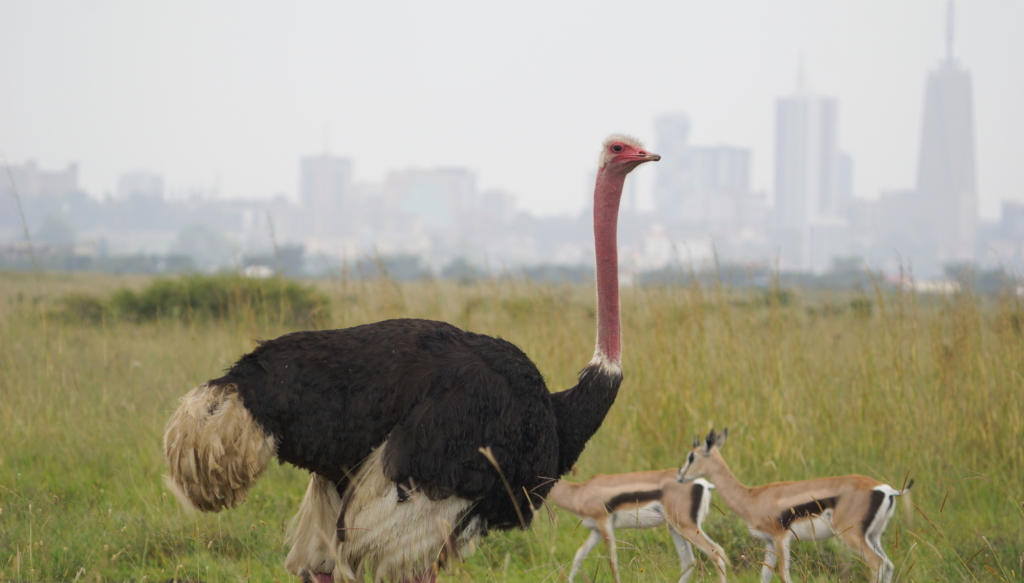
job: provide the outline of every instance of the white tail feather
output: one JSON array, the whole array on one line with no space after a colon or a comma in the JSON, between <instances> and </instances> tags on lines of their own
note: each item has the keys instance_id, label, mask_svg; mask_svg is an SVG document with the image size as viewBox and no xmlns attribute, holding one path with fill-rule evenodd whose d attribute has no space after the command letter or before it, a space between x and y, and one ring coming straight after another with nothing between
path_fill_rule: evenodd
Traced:
<instances>
[{"instance_id":1,"label":"white tail feather","mask_svg":"<svg viewBox=\"0 0 1024 583\"><path fill-rule=\"evenodd\" d=\"M285 568L288 572L300 577L317 573L331 573L335 570L336 562L334 553L336 522L341 510L341 499L337 492L335 484L326 478L314 473L301 504L298 512L289 524L286 534L286 541L292 545L285 561ZM356 579L355 573L343 566L343 581Z\"/></svg>"},{"instance_id":2,"label":"white tail feather","mask_svg":"<svg viewBox=\"0 0 1024 583\"><path fill-rule=\"evenodd\" d=\"M234 385L218 386L203 384L186 394L167 424L164 439L164 451L169 464L172 489L179 498L183 495L193 506L201 510L215 512L236 506L245 500L248 491L265 469L276 450L273 437L266 434L244 406Z\"/></svg>"}]
</instances>

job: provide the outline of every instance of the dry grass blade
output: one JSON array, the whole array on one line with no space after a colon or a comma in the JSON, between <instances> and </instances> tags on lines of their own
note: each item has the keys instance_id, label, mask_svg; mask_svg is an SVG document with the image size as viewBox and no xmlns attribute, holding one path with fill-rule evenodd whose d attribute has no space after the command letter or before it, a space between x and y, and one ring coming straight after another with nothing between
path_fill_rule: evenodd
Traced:
<instances>
[{"instance_id":1,"label":"dry grass blade","mask_svg":"<svg viewBox=\"0 0 1024 583\"><path fill-rule=\"evenodd\" d=\"M490 447L481 447L479 450L493 466L499 475L504 485L514 507L521 526L525 531L526 527L526 522L513 492L501 468L493 454Z\"/></svg>"},{"instance_id":2,"label":"dry grass blade","mask_svg":"<svg viewBox=\"0 0 1024 583\"><path fill-rule=\"evenodd\" d=\"M983 546L975 553L965 562L965 566L969 565L979 554L987 548L987 546Z\"/></svg>"}]
</instances>

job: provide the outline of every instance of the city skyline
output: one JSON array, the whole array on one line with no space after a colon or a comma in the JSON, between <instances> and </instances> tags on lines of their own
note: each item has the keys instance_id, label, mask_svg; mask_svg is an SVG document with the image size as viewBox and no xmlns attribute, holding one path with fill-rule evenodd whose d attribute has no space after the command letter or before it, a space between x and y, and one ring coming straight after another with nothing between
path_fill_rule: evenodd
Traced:
<instances>
[{"instance_id":1,"label":"city skyline","mask_svg":"<svg viewBox=\"0 0 1024 583\"><path fill-rule=\"evenodd\" d=\"M541 216L579 211L595 146L610 131L625 130L654 143L653 119L662 112L683 111L695 120L694 143L732 145L752 151L752 190L772 192L773 100L792 92L798 56L802 54L811 88L842 103L841 148L857 159L855 196L873 198L883 191L915 186L924 78L944 52L945 2L851 3L825 8L793 0L770 8L739 1L723 6L652 4L620 18L599 5L578 26L554 32L531 4L506 14L509 23L500 26L485 10L451 5L444 20L410 6L387 16L369 7L338 9L315 5L280 13L262 5L164 11L99 1L46 12L13 3L6 5L1 46L14 57L0 64L10 90L0 96L0 151L12 165L33 159L47 169L78 163L82 187L98 196L115 191L118 174L145 167L164 175L170 192L204 188L228 197L299 196L292 160L324 150L356 161L354 180L379 183L392 168L473 167L484 189L497 188L515 194L523 208ZM1020 77L1005 74L1024 52L1024 43L1009 31L1024 18L1024 9L1012 3L967 4L959 9L957 55L973 71L978 142L978 188L981 217L996 217L1001 200L1024 198L1024 181L1014 170L1012 152L1021 150L1024 116L1013 104L1024 101ZM361 66L343 57L368 33L381 48ZM256 46L257 31L276 19L282 40L301 33L303 40ZM653 209L653 170L638 174L640 208ZM602 93L598 80L604 68L612 69L620 92ZM651 52L652 58L630 58L631 50L606 50L608 39ZM560 157L536 165L531 149L558 147ZM74 56L40 43L80 39ZM523 32L533 32L536 40L523 50L517 42ZM344 21L337 34L326 34L325 25ZM476 56L452 52L467 42ZM416 25L429 25L434 32L426 36ZM558 7L559 14L582 8Z\"/></svg>"}]
</instances>

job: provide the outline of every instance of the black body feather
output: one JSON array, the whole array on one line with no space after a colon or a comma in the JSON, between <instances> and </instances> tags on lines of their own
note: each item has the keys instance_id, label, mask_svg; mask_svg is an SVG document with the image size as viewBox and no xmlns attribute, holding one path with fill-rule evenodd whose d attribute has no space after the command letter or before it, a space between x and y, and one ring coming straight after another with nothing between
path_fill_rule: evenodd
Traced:
<instances>
[{"instance_id":1,"label":"black body feather","mask_svg":"<svg viewBox=\"0 0 1024 583\"><path fill-rule=\"evenodd\" d=\"M577 385L567 390L549 395L557 423L559 455L558 477L568 473L581 455L587 442L596 433L614 402L623 378L621 372L611 373L604 371L601 366L589 365L580 372Z\"/></svg>"},{"instance_id":2,"label":"black body feather","mask_svg":"<svg viewBox=\"0 0 1024 583\"><path fill-rule=\"evenodd\" d=\"M506 529L520 525L517 504L525 522L533 517L526 505L538 507L556 480L572 467L615 399L622 374L606 374L596 366L583 369L578 386L562 393L550 394L538 369L522 351L508 341L464 331L446 323L402 318L340 330L299 332L263 342L211 385L236 384L243 403L263 429L274 436L279 459L331 479L342 493L362 461L377 447L386 442L383 460L385 476L404 487L414 487L435 501L454 495L476 502L469 513L486 520L486 528ZM516 497L514 505L495 469L478 449L489 446Z\"/></svg>"}]
</instances>

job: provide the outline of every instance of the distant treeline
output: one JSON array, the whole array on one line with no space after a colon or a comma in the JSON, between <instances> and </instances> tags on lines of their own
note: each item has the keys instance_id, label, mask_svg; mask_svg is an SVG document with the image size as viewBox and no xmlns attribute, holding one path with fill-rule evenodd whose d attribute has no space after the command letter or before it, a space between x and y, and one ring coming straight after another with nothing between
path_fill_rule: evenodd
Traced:
<instances>
[{"instance_id":1,"label":"distant treeline","mask_svg":"<svg viewBox=\"0 0 1024 583\"><path fill-rule=\"evenodd\" d=\"M568 283L588 283L594 279L593 266L547 264L500 268L480 266L463 257L457 257L436 271L419 256L408 254L366 257L349 264L305 255L302 245L282 247L271 254L243 255L234 273L257 279L277 275L292 279L307 277L365 279L387 278L402 282L439 279L470 283L484 279L521 278L541 282ZM912 270L908 269L902 278L887 277L879 271L872 270L858 257L836 260L831 269L823 273L779 272L765 265L723 264L714 269L696 270L682 264L623 276L625 282L640 285L721 285L733 288L761 288L867 290L879 286L912 285ZM86 271L115 274L187 275L199 272L190 256L175 254L147 254L95 257L56 252L45 248L35 256L35 267L47 271ZM981 293L994 293L1020 284L1020 275L997 268L982 270L970 262L945 265L945 280ZM32 270L34 265L27 254L0 253L0 270Z\"/></svg>"},{"instance_id":2,"label":"distant treeline","mask_svg":"<svg viewBox=\"0 0 1024 583\"><path fill-rule=\"evenodd\" d=\"M25 271L37 268L48 271L75 272L93 272L115 274L168 275L196 273L201 272L191 255L176 253L159 254L155 253L145 253L114 255L77 254L72 245L49 245L44 243L35 245L31 252L23 244L0 247L0 270ZM280 272L289 277L296 278L305 275L305 260L303 247L299 245L281 247L271 254L241 255L239 270L252 266L264 266L274 272Z\"/></svg>"},{"instance_id":3,"label":"distant treeline","mask_svg":"<svg viewBox=\"0 0 1024 583\"><path fill-rule=\"evenodd\" d=\"M17 271L28 271L36 267L47 271L80 272L84 271L114 274L178 274L195 272L196 268L191 257L177 254L138 254L98 257L53 251L43 247L35 253L35 267L33 263L33 257L26 253L0 253L0 270Z\"/></svg>"}]
</instances>

